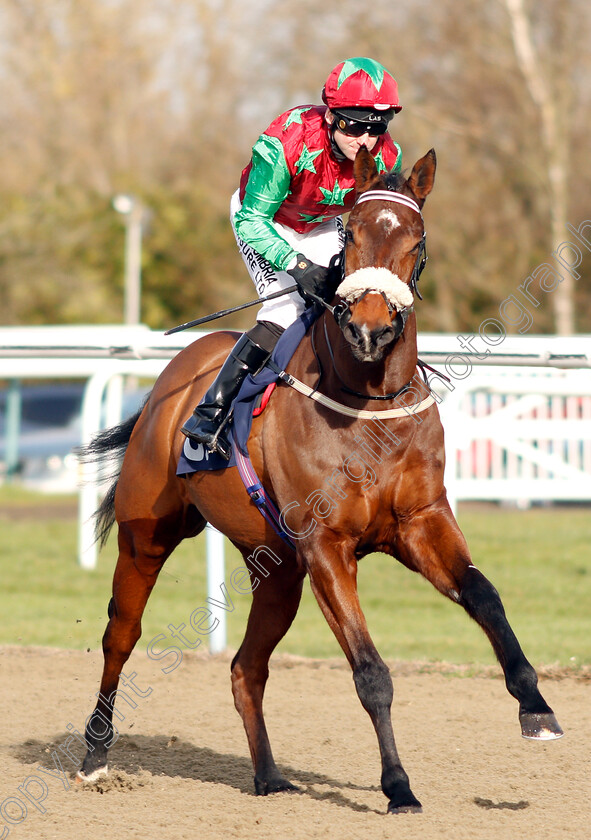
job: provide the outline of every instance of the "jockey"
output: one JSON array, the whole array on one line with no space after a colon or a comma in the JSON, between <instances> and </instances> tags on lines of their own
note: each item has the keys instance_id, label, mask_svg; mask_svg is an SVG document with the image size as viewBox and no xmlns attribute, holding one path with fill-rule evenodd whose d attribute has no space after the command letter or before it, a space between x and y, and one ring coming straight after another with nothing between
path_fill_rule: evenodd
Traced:
<instances>
[{"instance_id":1,"label":"jockey","mask_svg":"<svg viewBox=\"0 0 591 840\"><path fill-rule=\"evenodd\" d=\"M337 288L328 267L332 258L344 247L344 229L341 215L350 211L355 201L354 159L362 145L374 156L379 171L401 169L401 150L388 133L388 123L401 109L396 81L379 62L358 56L339 63L328 76L322 94L324 105L306 105L290 109L274 120L253 146L251 161L242 173L240 186L231 199L230 216L238 247L260 297L296 284L299 291L264 303L257 316L257 324L241 336L203 398L181 430L186 436L229 459L232 449L221 433L228 417L230 406L247 374L258 372L265 364L284 329L293 323L309 304L308 292L329 301Z\"/></svg>"}]
</instances>

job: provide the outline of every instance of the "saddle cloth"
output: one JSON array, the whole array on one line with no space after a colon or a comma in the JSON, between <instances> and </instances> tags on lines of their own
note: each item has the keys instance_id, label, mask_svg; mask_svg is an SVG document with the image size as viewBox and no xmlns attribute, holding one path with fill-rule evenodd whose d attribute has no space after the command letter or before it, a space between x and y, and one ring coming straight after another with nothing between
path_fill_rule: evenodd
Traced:
<instances>
[{"instance_id":1,"label":"saddle cloth","mask_svg":"<svg viewBox=\"0 0 591 840\"><path fill-rule=\"evenodd\" d=\"M255 405L258 396L271 384L277 382L278 374L265 366L257 375L247 375L233 404L233 419L234 435L230 433L231 426L227 426L225 432L232 445L232 455L228 462L220 454L209 452L203 445L194 443L190 438L186 438L177 467L176 475L185 476L201 470L219 470L236 465L235 446L238 445L242 454L247 455L247 441L250 433ZM297 347L311 325L321 313L313 307L306 310L281 336L272 355L272 359L279 370L284 370L292 357Z\"/></svg>"}]
</instances>

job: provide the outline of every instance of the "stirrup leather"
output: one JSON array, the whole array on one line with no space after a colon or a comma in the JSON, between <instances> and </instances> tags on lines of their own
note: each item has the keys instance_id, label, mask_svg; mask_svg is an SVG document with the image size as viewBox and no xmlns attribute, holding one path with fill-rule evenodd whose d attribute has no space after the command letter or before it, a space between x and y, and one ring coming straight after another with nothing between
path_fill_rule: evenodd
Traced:
<instances>
[{"instance_id":1,"label":"stirrup leather","mask_svg":"<svg viewBox=\"0 0 591 840\"><path fill-rule=\"evenodd\" d=\"M230 424L232 416L231 406L244 380L249 373L258 373L267 361L270 355L269 351L259 345L245 332L237 342L222 366L218 374L192 415L181 428L182 432L193 441L201 443L211 452L217 452L228 460L231 454L231 445L223 433ZM200 425L205 427L200 431Z\"/></svg>"}]
</instances>

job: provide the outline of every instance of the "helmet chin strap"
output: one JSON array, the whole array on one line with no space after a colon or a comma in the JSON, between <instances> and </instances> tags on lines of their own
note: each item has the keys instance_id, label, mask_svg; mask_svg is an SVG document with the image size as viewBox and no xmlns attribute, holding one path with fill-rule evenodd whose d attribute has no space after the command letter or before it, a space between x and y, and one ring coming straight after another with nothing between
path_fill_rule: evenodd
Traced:
<instances>
[{"instance_id":1,"label":"helmet chin strap","mask_svg":"<svg viewBox=\"0 0 591 840\"><path fill-rule=\"evenodd\" d=\"M336 130L336 124L333 120L333 122L329 124L329 134L332 152L336 159L340 162L346 160L346 157L339 147L337 143L334 135Z\"/></svg>"}]
</instances>

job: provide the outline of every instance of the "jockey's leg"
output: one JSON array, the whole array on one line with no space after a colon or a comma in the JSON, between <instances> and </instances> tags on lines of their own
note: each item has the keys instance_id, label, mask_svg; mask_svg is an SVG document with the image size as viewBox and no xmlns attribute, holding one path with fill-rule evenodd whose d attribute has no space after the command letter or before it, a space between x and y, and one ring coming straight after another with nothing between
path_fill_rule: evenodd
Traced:
<instances>
[{"instance_id":1,"label":"jockey's leg","mask_svg":"<svg viewBox=\"0 0 591 840\"><path fill-rule=\"evenodd\" d=\"M298 233L292 229L273 220L272 225L278 237L289 245L295 253L300 253L318 265L327 267L331 266L333 258L342 251L344 244L344 227L341 217L336 217L315 225L306 233ZM230 217L238 248L248 273L260 298L294 286L294 278L284 270L277 269L253 247L241 239L234 225L234 217L241 207L238 190L231 198ZM263 303L256 320L275 323L287 329L306 309L306 304L298 292L293 292ZM334 287L340 282L340 276Z\"/></svg>"},{"instance_id":2,"label":"jockey's leg","mask_svg":"<svg viewBox=\"0 0 591 840\"><path fill-rule=\"evenodd\" d=\"M258 322L255 326L241 336L227 358L214 381L191 416L183 426L181 430L186 436L199 443L203 443L210 451L217 451L226 459L230 459L231 445L222 433L232 403L248 373L257 373L266 363L283 331L282 327L270 322Z\"/></svg>"},{"instance_id":3,"label":"jockey's leg","mask_svg":"<svg viewBox=\"0 0 591 840\"><path fill-rule=\"evenodd\" d=\"M248 373L256 373L264 366L284 329L293 324L306 307L300 295L294 292L264 303L257 316L257 324L240 338L223 365L218 375L191 416L181 430L186 436L229 459L232 447L222 434L234 399ZM332 256L342 248L343 228L341 219L333 219L320 225L309 234L299 234L281 225L276 226L279 234L298 252L304 253L308 258L321 265L328 266ZM239 238L234 228L239 249L258 294L262 296L293 286L293 279L287 272L276 269L250 246ZM231 220L240 207L239 195L235 192L231 205Z\"/></svg>"}]
</instances>

